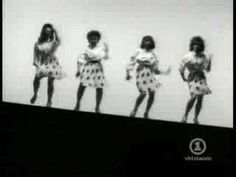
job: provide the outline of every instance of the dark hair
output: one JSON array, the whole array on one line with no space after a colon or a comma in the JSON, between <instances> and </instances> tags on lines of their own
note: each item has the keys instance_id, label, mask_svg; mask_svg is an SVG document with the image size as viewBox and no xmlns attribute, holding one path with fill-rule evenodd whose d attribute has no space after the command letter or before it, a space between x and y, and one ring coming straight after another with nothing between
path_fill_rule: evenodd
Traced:
<instances>
[{"instance_id":1,"label":"dark hair","mask_svg":"<svg viewBox=\"0 0 236 177\"><path fill-rule=\"evenodd\" d=\"M95 36L98 37L98 40L102 39L101 38L101 33L99 31L93 30L89 32L88 31L87 36L88 41L90 38Z\"/></svg>"},{"instance_id":2,"label":"dark hair","mask_svg":"<svg viewBox=\"0 0 236 177\"><path fill-rule=\"evenodd\" d=\"M193 51L193 46L196 44L200 45L199 46L199 48L197 52L201 52L200 53L204 51L205 49L205 43L202 37L200 36L195 36L191 38L189 48L190 51Z\"/></svg>"},{"instance_id":3,"label":"dark hair","mask_svg":"<svg viewBox=\"0 0 236 177\"><path fill-rule=\"evenodd\" d=\"M142 40L140 48L143 49L150 49L151 50L155 48L155 42L152 36L148 35L147 35L143 37ZM151 43L151 45L150 46L146 46L145 43L145 41L150 41Z\"/></svg>"},{"instance_id":4,"label":"dark hair","mask_svg":"<svg viewBox=\"0 0 236 177\"><path fill-rule=\"evenodd\" d=\"M53 38L53 34L55 30L54 29L52 25L53 24L48 23L46 24L44 24L41 31L40 36L38 39L38 42L41 43L45 42L46 41L48 37L45 32L46 30L46 28L51 28L52 32L52 35L50 36L49 36L52 41Z\"/></svg>"}]
</instances>

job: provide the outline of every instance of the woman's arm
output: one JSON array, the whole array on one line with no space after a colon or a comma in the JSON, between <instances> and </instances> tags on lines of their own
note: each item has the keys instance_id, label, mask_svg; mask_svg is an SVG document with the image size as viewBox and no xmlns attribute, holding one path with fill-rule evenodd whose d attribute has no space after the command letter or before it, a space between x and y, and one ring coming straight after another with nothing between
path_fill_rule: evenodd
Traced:
<instances>
[{"instance_id":1,"label":"woman's arm","mask_svg":"<svg viewBox=\"0 0 236 177\"><path fill-rule=\"evenodd\" d=\"M133 57L131 57L126 67L126 80L130 80L132 77L131 78L131 73L133 70L136 64L136 59Z\"/></svg>"},{"instance_id":2,"label":"woman's arm","mask_svg":"<svg viewBox=\"0 0 236 177\"><path fill-rule=\"evenodd\" d=\"M159 68L159 61L157 56L154 51L153 53L152 51L153 58L151 62L151 63L154 73L158 75L159 74L161 74L161 72Z\"/></svg>"},{"instance_id":3,"label":"woman's arm","mask_svg":"<svg viewBox=\"0 0 236 177\"><path fill-rule=\"evenodd\" d=\"M103 58L106 60L109 59L109 48L107 43L104 43L104 50L105 54Z\"/></svg>"},{"instance_id":4,"label":"woman's arm","mask_svg":"<svg viewBox=\"0 0 236 177\"><path fill-rule=\"evenodd\" d=\"M179 69L180 74L182 79L184 80L182 81L187 81L187 78L186 80L185 76L184 72L185 74L184 70L185 72L185 66L183 69Z\"/></svg>"},{"instance_id":5,"label":"woman's arm","mask_svg":"<svg viewBox=\"0 0 236 177\"><path fill-rule=\"evenodd\" d=\"M208 73L209 72L211 71L211 67L212 55L210 54L207 58L207 65L205 69Z\"/></svg>"},{"instance_id":6,"label":"woman's arm","mask_svg":"<svg viewBox=\"0 0 236 177\"><path fill-rule=\"evenodd\" d=\"M127 64L126 67L126 80L130 80L131 78L131 74L130 74L133 70L136 64L136 58L139 52L139 50L136 50L130 58L130 59Z\"/></svg>"},{"instance_id":7,"label":"woman's arm","mask_svg":"<svg viewBox=\"0 0 236 177\"><path fill-rule=\"evenodd\" d=\"M60 43L60 40L57 32L54 28L53 35L53 40L58 43Z\"/></svg>"},{"instance_id":8,"label":"woman's arm","mask_svg":"<svg viewBox=\"0 0 236 177\"><path fill-rule=\"evenodd\" d=\"M60 39L59 41L58 35L55 29L54 28L53 35L53 41L51 42L53 42L51 50L50 49L49 53L54 54L60 44Z\"/></svg>"},{"instance_id":9,"label":"woman's arm","mask_svg":"<svg viewBox=\"0 0 236 177\"><path fill-rule=\"evenodd\" d=\"M81 69L84 64L85 63L86 63L87 54L85 53L83 53L79 55L77 59L77 68L76 77L78 77L80 75Z\"/></svg>"},{"instance_id":10,"label":"woman's arm","mask_svg":"<svg viewBox=\"0 0 236 177\"><path fill-rule=\"evenodd\" d=\"M33 65L37 67L38 67L39 63L38 62L38 51L37 42L34 46L33 57Z\"/></svg>"},{"instance_id":11,"label":"woman's arm","mask_svg":"<svg viewBox=\"0 0 236 177\"><path fill-rule=\"evenodd\" d=\"M171 70L170 65L166 70L160 69L159 65L159 61L156 54L153 52L153 60L151 62L153 69L154 73L158 75L160 74L167 75L171 72Z\"/></svg>"},{"instance_id":12,"label":"woman's arm","mask_svg":"<svg viewBox=\"0 0 236 177\"><path fill-rule=\"evenodd\" d=\"M187 81L186 77L185 79L185 74L186 64L187 64L189 60L188 61L188 57L185 57L181 60L179 70L181 77L183 80L183 81Z\"/></svg>"}]
</instances>

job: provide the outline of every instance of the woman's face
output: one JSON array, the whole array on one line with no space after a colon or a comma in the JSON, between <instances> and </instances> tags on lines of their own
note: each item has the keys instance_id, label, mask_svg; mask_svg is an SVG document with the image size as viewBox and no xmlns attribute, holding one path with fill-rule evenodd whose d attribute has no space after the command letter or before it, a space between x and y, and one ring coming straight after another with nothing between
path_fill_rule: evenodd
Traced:
<instances>
[{"instance_id":1,"label":"woman's face","mask_svg":"<svg viewBox=\"0 0 236 177\"><path fill-rule=\"evenodd\" d=\"M144 40L144 47L145 45L147 49L150 49L152 45L152 42L149 40Z\"/></svg>"},{"instance_id":2,"label":"woman's face","mask_svg":"<svg viewBox=\"0 0 236 177\"><path fill-rule=\"evenodd\" d=\"M193 44L193 49L194 51L198 51L199 47L199 45L197 44Z\"/></svg>"},{"instance_id":3,"label":"woman's face","mask_svg":"<svg viewBox=\"0 0 236 177\"><path fill-rule=\"evenodd\" d=\"M200 42L194 42L193 45L193 50L196 52L200 51L201 46Z\"/></svg>"},{"instance_id":4,"label":"woman's face","mask_svg":"<svg viewBox=\"0 0 236 177\"><path fill-rule=\"evenodd\" d=\"M98 43L99 39L99 37L97 36L91 36L88 40L90 44L95 45Z\"/></svg>"},{"instance_id":5,"label":"woman's face","mask_svg":"<svg viewBox=\"0 0 236 177\"><path fill-rule=\"evenodd\" d=\"M49 36L53 34L52 32L53 32L52 28L47 27L46 29L45 27L45 33L48 37Z\"/></svg>"}]
</instances>

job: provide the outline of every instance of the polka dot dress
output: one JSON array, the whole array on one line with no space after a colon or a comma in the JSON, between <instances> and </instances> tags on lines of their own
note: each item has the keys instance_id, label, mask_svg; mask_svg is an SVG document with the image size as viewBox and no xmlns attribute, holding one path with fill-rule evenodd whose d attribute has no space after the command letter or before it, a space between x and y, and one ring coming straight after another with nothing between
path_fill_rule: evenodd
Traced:
<instances>
[{"instance_id":1,"label":"polka dot dress","mask_svg":"<svg viewBox=\"0 0 236 177\"><path fill-rule=\"evenodd\" d=\"M36 76L41 77L45 77L49 76L50 77L54 77L56 79L61 79L63 76L62 69L58 62L57 62L55 58L54 61L50 63L51 62L47 63L43 63L38 66L36 70ZM50 58L50 56L47 57Z\"/></svg>"},{"instance_id":2,"label":"polka dot dress","mask_svg":"<svg viewBox=\"0 0 236 177\"><path fill-rule=\"evenodd\" d=\"M152 68L149 66L145 66L139 65L136 72L136 85L139 91L143 92L147 92L149 90L153 91L161 85L155 77L155 73L154 75Z\"/></svg>"},{"instance_id":3,"label":"polka dot dress","mask_svg":"<svg viewBox=\"0 0 236 177\"><path fill-rule=\"evenodd\" d=\"M212 93L212 92L208 86L206 80L204 76L204 74L202 71L201 75L204 77L199 77L199 75L197 73L192 76L191 75L190 73L189 75L189 79L188 86L189 84L190 95L207 95Z\"/></svg>"},{"instance_id":4,"label":"polka dot dress","mask_svg":"<svg viewBox=\"0 0 236 177\"><path fill-rule=\"evenodd\" d=\"M44 45L44 43L41 47L39 44L37 51L37 59L36 76L39 77L52 77L56 79L62 79L65 75L66 74L62 72L62 69L57 59L52 53L48 52L52 46L53 45Z\"/></svg>"},{"instance_id":5,"label":"polka dot dress","mask_svg":"<svg viewBox=\"0 0 236 177\"><path fill-rule=\"evenodd\" d=\"M83 86L86 86L94 88L101 88L105 86L106 84L105 76L104 75L103 68L101 62L97 61L95 62L87 62L82 69L82 71L80 77L80 81Z\"/></svg>"},{"instance_id":6,"label":"polka dot dress","mask_svg":"<svg viewBox=\"0 0 236 177\"><path fill-rule=\"evenodd\" d=\"M128 71L132 71L137 64L136 75L136 85L139 91L142 92L146 92L149 90L153 91L161 86L161 85L158 81L155 76L157 74L158 70L158 61L156 55L153 51L148 51L138 48L132 55L129 62L127 63L126 70Z\"/></svg>"},{"instance_id":7,"label":"polka dot dress","mask_svg":"<svg viewBox=\"0 0 236 177\"><path fill-rule=\"evenodd\" d=\"M81 67L82 66L80 70L79 68L80 76L80 83L84 86L94 88L102 88L108 85L106 80L105 77L103 68L102 61L109 58L108 54L108 50L106 49L105 44L101 42L101 43L98 44L93 48L92 49L87 46L84 53L78 56L78 63Z\"/></svg>"},{"instance_id":8,"label":"polka dot dress","mask_svg":"<svg viewBox=\"0 0 236 177\"><path fill-rule=\"evenodd\" d=\"M182 72L187 68L189 72L188 79L188 83L189 87L190 95L207 95L212 93L212 92L208 86L207 84L206 77L204 71L207 71L207 68L209 64L209 58L207 58L205 54L201 54L203 55L197 57L194 52L190 52L184 56L180 63L180 68L179 68Z\"/></svg>"}]
</instances>

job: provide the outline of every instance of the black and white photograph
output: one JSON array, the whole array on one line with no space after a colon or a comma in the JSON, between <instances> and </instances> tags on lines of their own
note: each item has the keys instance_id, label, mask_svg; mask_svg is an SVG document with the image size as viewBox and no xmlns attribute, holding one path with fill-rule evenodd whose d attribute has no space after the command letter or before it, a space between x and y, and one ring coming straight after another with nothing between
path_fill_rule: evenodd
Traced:
<instances>
[{"instance_id":1,"label":"black and white photograph","mask_svg":"<svg viewBox=\"0 0 236 177\"><path fill-rule=\"evenodd\" d=\"M113 1L105 0L3 0L3 58L2 62L3 78L3 101L11 103L68 110L122 116L133 119L137 118L181 123L186 124L197 124L233 128L233 0L148 0L144 1L126 0Z\"/></svg>"},{"instance_id":2,"label":"black and white photograph","mask_svg":"<svg viewBox=\"0 0 236 177\"><path fill-rule=\"evenodd\" d=\"M232 164L235 148L233 117L233 0L38 0L2 0L2 59L0 116L0 176L35 177L84 177L98 177L177 176L230 176L234 168Z\"/></svg>"}]
</instances>

